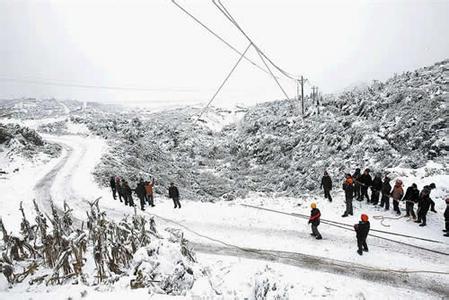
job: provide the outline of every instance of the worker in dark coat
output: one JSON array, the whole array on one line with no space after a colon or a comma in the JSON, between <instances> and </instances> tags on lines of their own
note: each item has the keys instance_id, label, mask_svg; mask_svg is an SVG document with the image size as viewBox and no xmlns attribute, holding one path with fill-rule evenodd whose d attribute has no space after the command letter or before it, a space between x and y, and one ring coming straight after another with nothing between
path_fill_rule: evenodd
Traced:
<instances>
[{"instance_id":1,"label":"worker in dark coat","mask_svg":"<svg viewBox=\"0 0 449 300\"><path fill-rule=\"evenodd\" d=\"M436 213L435 206L435 202L430 198L430 210L435 213ZM431 183L428 187L430 191L429 194L429 198L430 196L430 192L434 189L436 188L436 187L435 183Z\"/></svg>"},{"instance_id":2,"label":"worker in dark coat","mask_svg":"<svg viewBox=\"0 0 449 300\"><path fill-rule=\"evenodd\" d=\"M372 193L371 194L371 203L375 205L377 205L379 202L380 195L382 188L382 183L381 174L377 172L373 180L371 188Z\"/></svg>"},{"instance_id":3,"label":"worker in dark coat","mask_svg":"<svg viewBox=\"0 0 449 300\"><path fill-rule=\"evenodd\" d=\"M116 194L117 192L115 178L113 176L110 179L110 187L112 191L114 201L115 200L116 200L117 195Z\"/></svg>"},{"instance_id":4,"label":"worker in dark coat","mask_svg":"<svg viewBox=\"0 0 449 300\"><path fill-rule=\"evenodd\" d=\"M345 193L345 200L346 208L344 213L341 217L346 217L349 215L353 215L353 203L354 188L352 176L350 174L346 174L345 176L345 180L342 187Z\"/></svg>"},{"instance_id":5,"label":"worker in dark coat","mask_svg":"<svg viewBox=\"0 0 449 300\"><path fill-rule=\"evenodd\" d=\"M363 174L359 177L358 181L360 185L361 194L360 199L357 200L363 201L364 197L366 197L368 204L370 201L368 194L368 189L372 184L372 179L370 175L369 176L370 170L371 169L365 169Z\"/></svg>"},{"instance_id":6,"label":"worker in dark coat","mask_svg":"<svg viewBox=\"0 0 449 300\"><path fill-rule=\"evenodd\" d=\"M181 208L181 205L179 199L179 193L178 188L173 184L175 183L171 183L169 189L169 198L171 198L173 200L174 204L174 208Z\"/></svg>"},{"instance_id":7,"label":"worker in dark coat","mask_svg":"<svg viewBox=\"0 0 449 300\"><path fill-rule=\"evenodd\" d=\"M123 180L122 183L123 192L125 200L125 205L127 205L133 207L134 207L134 203L132 195L132 190L129 185L127 181Z\"/></svg>"},{"instance_id":8,"label":"worker in dark coat","mask_svg":"<svg viewBox=\"0 0 449 300\"><path fill-rule=\"evenodd\" d=\"M311 214L309 219L308 224L311 224L312 232L311 234L313 237L314 235L317 240L321 240L322 238L321 234L320 233L317 229L320 223L320 217L321 215L319 209L317 209L317 207L316 203L312 203L311 205L312 211L311 209Z\"/></svg>"},{"instance_id":9,"label":"worker in dark coat","mask_svg":"<svg viewBox=\"0 0 449 300\"><path fill-rule=\"evenodd\" d=\"M418 216L418 220L414 222L420 223L420 227L426 226L426 217L431 205L430 193L430 189L428 189L424 187L420 194L418 205L418 210L417 214Z\"/></svg>"},{"instance_id":10,"label":"worker in dark coat","mask_svg":"<svg viewBox=\"0 0 449 300\"><path fill-rule=\"evenodd\" d=\"M354 197L358 200L360 199L361 195L360 191L361 191L360 187L359 178L361 176L361 172L360 168L356 168L355 172L352 176L352 178L354 182Z\"/></svg>"},{"instance_id":11,"label":"worker in dark coat","mask_svg":"<svg viewBox=\"0 0 449 300\"><path fill-rule=\"evenodd\" d=\"M382 190L381 191L382 195L381 200L380 207L384 207L385 205L385 210L389 210L390 202L390 195L392 187L391 188L390 179L388 176L385 176L382 186Z\"/></svg>"},{"instance_id":12,"label":"worker in dark coat","mask_svg":"<svg viewBox=\"0 0 449 300\"><path fill-rule=\"evenodd\" d=\"M416 216L414 210L414 205L418 203L419 199L419 191L416 184L414 183L409 187L408 187L405 194L404 199L406 202L406 213L405 217L409 217L414 219L415 220L416 220Z\"/></svg>"},{"instance_id":13,"label":"worker in dark coat","mask_svg":"<svg viewBox=\"0 0 449 300\"><path fill-rule=\"evenodd\" d=\"M332 181L327 171L324 171L324 176L322 177L321 184L321 188L323 188L324 192L324 197L330 201L331 202L332 202L332 198L330 194L330 192L332 189Z\"/></svg>"},{"instance_id":14,"label":"worker in dark coat","mask_svg":"<svg viewBox=\"0 0 449 300\"><path fill-rule=\"evenodd\" d=\"M146 197L146 192L144 183L143 179L140 179L139 183L137 185L135 190L136 194L140 201L141 209L142 211L146 210L144 209Z\"/></svg>"},{"instance_id":15,"label":"worker in dark coat","mask_svg":"<svg viewBox=\"0 0 449 300\"><path fill-rule=\"evenodd\" d=\"M445 200L446 204L446 208L444 213L445 223L445 229L443 231L445 232L444 236L449 237L449 198L448 196Z\"/></svg>"},{"instance_id":16,"label":"worker in dark coat","mask_svg":"<svg viewBox=\"0 0 449 300\"><path fill-rule=\"evenodd\" d=\"M362 256L363 252L368 252L368 247L366 241L370 228L370 222L368 221L368 217L366 214L362 214L361 217L361 221L357 224L353 225L356 232L358 250L357 251L358 254Z\"/></svg>"},{"instance_id":17,"label":"worker in dark coat","mask_svg":"<svg viewBox=\"0 0 449 300\"><path fill-rule=\"evenodd\" d=\"M122 182L121 178L117 176L116 178L115 176L115 183L116 191L117 191L120 202L123 202L123 199L125 199L123 189Z\"/></svg>"}]
</instances>

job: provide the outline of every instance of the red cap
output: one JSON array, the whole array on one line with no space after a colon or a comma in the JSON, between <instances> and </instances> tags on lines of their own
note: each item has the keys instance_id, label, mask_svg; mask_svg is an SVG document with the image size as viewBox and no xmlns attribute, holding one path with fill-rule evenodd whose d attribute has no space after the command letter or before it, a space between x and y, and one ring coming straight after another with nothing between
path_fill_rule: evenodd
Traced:
<instances>
[{"instance_id":1,"label":"red cap","mask_svg":"<svg viewBox=\"0 0 449 300\"><path fill-rule=\"evenodd\" d=\"M361 219L363 222L367 222L369 218L368 219L368 215L364 214L361 215Z\"/></svg>"}]
</instances>

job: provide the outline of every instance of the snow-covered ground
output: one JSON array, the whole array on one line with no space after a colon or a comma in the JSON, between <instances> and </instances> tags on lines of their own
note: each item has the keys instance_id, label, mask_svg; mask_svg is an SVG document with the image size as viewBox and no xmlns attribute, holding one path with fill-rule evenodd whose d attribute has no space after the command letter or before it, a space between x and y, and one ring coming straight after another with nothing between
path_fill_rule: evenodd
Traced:
<instances>
[{"instance_id":1,"label":"snow-covered ground","mask_svg":"<svg viewBox=\"0 0 449 300\"><path fill-rule=\"evenodd\" d=\"M422 286L412 287L416 279L414 274L408 275L393 273L401 282L388 282L388 277L382 280L383 272L376 278L363 278L349 266L345 274L330 271L319 264L302 266L296 259L277 259L275 254L298 253L309 259L323 259L327 262L382 269L387 277L388 269L414 271L436 271L449 273L449 257L370 237L367 241L371 251L362 256L356 254L355 232L323 224L319 227L324 239L318 242L309 235L310 229L304 219L242 206L246 204L275 209L283 212L308 214L310 202L317 202L323 218L351 224L356 223L362 211L370 216L395 217L391 212L386 212L365 203L355 202L355 216L344 219L340 217L344 209L342 192L336 190L333 203L315 195L302 195L296 198L273 198L255 194L246 199L240 199L230 202L204 203L182 199L183 209L174 210L171 201L163 197L155 198L156 207L138 213L157 217L157 222L163 226L185 229L185 235L197 248L199 261L207 267L212 278L209 283L202 280L197 281L187 297L252 299L262 286L269 284L272 288L267 295L280 295L294 299L319 297L361 299L441 299L441 293L437 294L429 287L427 293ZM108 147L102 138L83 135L43 136L47 141L60 144L64 149L61 156L48 162L37 165L23 163L19 171L0 181L0 188L4 195L0 202L1 213L6 224L18 224L19 215L18 204L23 201L26 212L32 214L32 198L36 199L45 206L51 198L59 208L66 200L74 210L73 215L82 220L89 206L87 202L102 196L100 204L112 218L119 219L128 214L132 214L134 210L113 199L110 191L97 185L94 180L92 171ZM420 188L430 182L435 182L438 188L432 195L437 203L438 214L429 213L428 226L423 228L405 219L383 221L391 227L386 228L377 220L371 219L372 228L428 238L443 242L438 244L397 237L393 239L446 253L449 248L449 239L442 236L443 221L442 216L444 204L441 198L447 194L448 175L421 177L439 165L429 165L419 170L393 170L407 183L416 182ZM100 292L91 287L79 286L42 288L42 291L8 290L2 278L0 299L46 299L51 298L94 299L103 298L116 299L128 296L139 298L147 297L146 291L113 289ZM448 275L422 274L422 280L447 287ZM238 247L271 251L268 259L242 251ZM227 251L220 251L224 246L221 242L227 243ZM20 228L8 227L8 231ZM83 298L84 290L88 295ZM163 299L167 296L156 296Z\"/></svg>"}]
</instances>

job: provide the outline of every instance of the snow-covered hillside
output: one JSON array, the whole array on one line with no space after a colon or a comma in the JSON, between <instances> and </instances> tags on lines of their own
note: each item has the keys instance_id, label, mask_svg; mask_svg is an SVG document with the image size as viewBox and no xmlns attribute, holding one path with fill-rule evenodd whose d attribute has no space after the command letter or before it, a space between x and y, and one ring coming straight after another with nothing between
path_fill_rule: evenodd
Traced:
<instances>
[{"instance_id":1,"label":"snow-covered hillside","mask_svg":"<svg viewBox=\"0 0 449 300\"><path fill-rule=\"evenodd\" d=\"M298 103L289 100L269 102L244 109L226 110L212 108L197 122L193 122L200 109L195 107L186 107L154 113L136 110L115 114L92 109L88 114L74 114L72 121L86 124L94 132L108 139L112 145L111 152L104 157L96 172L99 181L105 184L108 177L116 174L132 180L153 175L158 179L160 185L164 187L171 181L177 182L186 197L210 200L220 198L231 199L245 195L250 191L292 196L318 189L318 180L324 169L328 169L333 178L341 179L344 173L359 167L368 167L377 172L385 172L386 168L399 166L413 168L424 167L429 159L443 164L442 172L447 172L448 135L449 61L443 61L432 66L399 75L383 83L375 82L371 86L337 95L328 95L321 107L321 115L310 103L303 118L299 113Z\"/></svg>"},{"instance_id":2,"label":"snow-covered hillside","mask_svg":"<svg viewBox=\"0 0 449 300\"><path fill-rule=\"evenodd\" d=\"M23 99L7 101L1 107L0 141L2 162L8 162L8 174L0 176L0 211L5 230L1 233L0 247L4 252L0 259L0 298L49 299L147 298L232 299L301 299L305 298L356 299L445 299L449 293L447 259L448 239L442 235L444 199L449 194L448 161L448 60L435 65L337 95L327 95L319 110L310 103L303 118L297 102L288 100L263 103L252 107L210 108L197 120L201 106L181 107L161 110L133 107L119 107L73 101ZM354 215L343 219L344 195L339 185L344 173L352 171L357 167L368 167L377 172L389 172L393 178L401 178L407 187L414 181L420 189L433 181L437 187L432 193L437 213L429 212L427 227L420 227L410 219L396 215L377 206L354 201ZM134 187L138 178L156 178L155 207L146 207L145 211L129 207L112 197L108 184L111 175L121 175ZM361 212L369 215L372 229L368 238L369 252L357 255L353 225L359 221ZM316 202L322 214L320 229L324 239L319 241L312 237L307 222L311 202ZM326 168L334 179L333 202L324 199L319 188L320 178ZM174 209L166 188L171 181L180 188L182 209ZM21 222L21 205L29 222ZM98 208L91 201L101 198Z\"/></svg>"}]
</instances>

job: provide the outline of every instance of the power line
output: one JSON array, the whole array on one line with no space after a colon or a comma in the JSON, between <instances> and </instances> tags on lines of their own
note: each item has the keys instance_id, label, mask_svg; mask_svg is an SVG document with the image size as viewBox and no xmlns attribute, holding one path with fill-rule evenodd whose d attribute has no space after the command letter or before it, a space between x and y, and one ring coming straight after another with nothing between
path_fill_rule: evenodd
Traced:
<instances>
[{"instance_id":1,"label":"power line","mask_svg":"<svg viewBox=\"0 0 449 300\"><path fill-rule=\"evenodd\" d=\"M189 89L167 88L151 88L129 87L112 86L102 85L94 85L88 84L70 83L60 82L47 80L31 79L20 79L16 78L0 77L0 81L7 82L11 82L26 83L44 85L56 86L71 87L91 89L101 89L112 90L135 91L145 91L152 92L156 91L163 92L195 92L198 90Z\"/></svg>"},{"instance_id":2,"label":"power line","mask_svg":"<svg viewBox=\"0 0 449 300\"><path fill-rule=\"evenodd\" d=\"M265 58L271 64L281 73L288 78L289 78L296 81L298 78L291 74L287 72L274 63L265 53L261 50L241 27L226 7L222 4L220 0L212 0L213 3L224 15L245 37L252 43L256 50L260 52Z\"/></svg>"},{"instance_id":3,"label":"power line","mask_svg":"<svg viewBox=\"0 0 449 300\"><path fill-rule=\"evenodd\" d=\"M196 17L191 13L179 4L174 0L172 0L173 4L174 4L185 13L210 33L220 40L221 41L231 49L240 55L242 55L242 53L223 38L209 27L202 22ZM244 56L244 59L259 69L268 74L270 74L269 72L262 67L257 64L252 60Z\"/></svg>"},{"instance_id":4,"label":"power line","mask_svg":"<svg viewBox=\"0 0 449 300\"><path fill-rule=\"evenodd\" d=\"M198 117L194 123L195 125L205 111L215 98L223 87L234 71L238 65L244 57L247 52L252 45L251 42L241 55L236 63L231 70L222 83L219 87L218 89L210 100L200 113Z\"/></svg>"}]
</instances>

